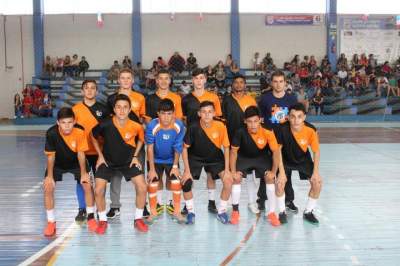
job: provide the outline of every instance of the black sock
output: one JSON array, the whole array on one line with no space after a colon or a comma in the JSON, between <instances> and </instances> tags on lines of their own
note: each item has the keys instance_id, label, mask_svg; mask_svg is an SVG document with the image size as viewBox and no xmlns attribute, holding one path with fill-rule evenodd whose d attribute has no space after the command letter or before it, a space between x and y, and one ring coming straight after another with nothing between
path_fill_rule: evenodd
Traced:
<instances>
[{"instance_id":1,"label":"black sock","mask_svg":"<svg viewBox=\"0 0 400 266\"><path fill-rule=\"evenodd\" d=\"M233 207L233 211L239 211L239 204L233 204L232 207Z\"/></svg>"},{"instance_id":2,"label":"black sock","mask_svg":"<svg viewBox=\"0 0 400 266\"><path fill-rule=\"evenodd\" d=\"M94 213L90 213L89 215L88 213L87 220L94 219Z\"/></svg>"},{"instance_id":3,"label":"black sock","mask_svg":"<svg viewBox=\"0 0 400 266\"><path fill-rule=\"evenodd\" d=\"M209 200L209 205L216 206L215 201L216 200Z\"/></svg>"}]
</instances>

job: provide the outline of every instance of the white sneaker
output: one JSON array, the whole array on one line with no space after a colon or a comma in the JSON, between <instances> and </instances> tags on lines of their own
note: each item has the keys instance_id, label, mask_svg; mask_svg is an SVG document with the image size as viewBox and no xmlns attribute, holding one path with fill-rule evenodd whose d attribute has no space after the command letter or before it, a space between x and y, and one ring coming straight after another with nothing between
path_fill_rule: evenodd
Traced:
<instances>
[{"instance_id":1,"label":"white sneaker","mask_svg":"<svg viewBox=\"0 0 400 266\"><path fill-rule=\"evenodd\" d=\"M260 210L258 208L257 203L249 203L248 206L249 210L253 213L255 214L259 214L260 212Z\"/></svg>"}]
</instances>

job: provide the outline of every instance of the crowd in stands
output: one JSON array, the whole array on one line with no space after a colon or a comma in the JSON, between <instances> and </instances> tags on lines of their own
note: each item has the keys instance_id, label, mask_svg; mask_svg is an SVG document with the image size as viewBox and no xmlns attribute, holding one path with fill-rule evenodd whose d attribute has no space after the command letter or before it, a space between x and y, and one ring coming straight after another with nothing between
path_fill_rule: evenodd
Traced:
<instances>
[{"instance_id":1,"label":"crowd in stands","mask_svg":"<svg viewBox=\"0 0 400 266\"><path fill-rule=\"evenodd\" d=\"M25 117L29 118L33 116L40 117L52 117L52 104L51 97L49 93L45 92L38 86L31 86L27 85L22 91L22 97L18 92L14 96L14 110L15 114L14 118L21 118Z\"/></svg>"},{"instance_id":2,"label":"crowd in stands","mask_svg":"<svg viewBox=\"0 0 400 266\"><path fill-rule=\"evenodd\" d=\"M52 58L51 56L47 55L44 62L43 67L43 72L45 77L57 77L57 73L62 77L70 76L71 77L79 77L82 75L83 78L85 78L85 75L88 70L90 66L85 56L82 56L80 60L77 54L72 55L74 56L66 55L64 58L60 57Z\"/></svg>"}]
</instances>

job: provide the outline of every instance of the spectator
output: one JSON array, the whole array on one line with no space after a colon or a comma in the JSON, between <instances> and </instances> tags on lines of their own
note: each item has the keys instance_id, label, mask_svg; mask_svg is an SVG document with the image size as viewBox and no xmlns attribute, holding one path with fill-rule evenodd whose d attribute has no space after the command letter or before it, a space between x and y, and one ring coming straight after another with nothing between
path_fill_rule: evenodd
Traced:
<instances>
[{"instance_id":1,"label":"spectator","mask_svg":"<svg viewBox=\"0 0 400 266\"><path fill-rule=\"evenodd\" d=\"M348 67L348 64L347 59L344 53L342 53L339 58L337 62L337 65L339 68L344 67L347 71Z\"/></svg>"},{"instance_id":2,"label":"spectator","mask_svg":"<svg viewBox=\"0 0 400 266\"><path fill-rule=\"evenodd\" d=\"M127 56L124 56L124 58L122 64L123 68L127 68L132 69L132 63L131 59Z\"/></svg>"},{"instance_id":3,"label":"spectator","mask_svg":"<svg viewBox=\"0 0 400 266\"><path fill-rule=\"evenodd\" d=\"M43 92L39 86L35 86L32 93L33 93L33 97L34 99L39 98L43 98L44 94Z\"/></svg>"},{"instance_id":4,"label":"spectator","mask_svg":"<svg viewBox=\"0 0 400 266\"><path fill-rule=\"evenodd\" d=\"M48 93L45 93L43 99L42 97L41 102L39 106L39 116L44 117L51 117L52 115L52 104L51 99Z\"/></svg>"},{"instance_id":5,"label":"spectator","mask_svg":"<svg viewBox=\"0 0 400 266\"><path fill-rule=\"evenodd\" d=\"M191 89L191 86L184 80L183 80L180 87L179 88L179 93L182 97L190 93Z\"/></svg>"},{"instance_id":6,"label":"spectator","mask_svg":"<svg viewBox=\"0 0 400 266\"><path fill-rule=\"evenodd\" d=\"M348 75L348 74L344 66L341 66L340 70L338 71L337 75L339 79L339 82L340 86L344 87L347 81Z\"/></svg>"},{"instance_id":7,"label":"spectator","mask_svg":"<svg viewBox=\"0 0 400 266\"><path fill-rule=\"evenodd\" d=\"M388 77L382 76L384 77L381 77L378 81L376 93L376 96L381 97L382 93L382 90L387 89L385 90L389 91L389 82L387 78Z\"/></svg>"},{"instance_id":8,"label":"spectator","mask_svg":"<svg viewBox=\"0 0 400 266\"><path fill-rule=\"evenodd\" d=\"M353 67L357 70L359 69L360 65L358 54L354 54L352 60L352 67Z\"/></svg>"},{"instance_id":9,"label":"spectator","mask_svg":"<svg viewBox=\"0 0 400 266\"><path fill-rule=\"evenodd\" d=\"M389 85L387 91L387 97L389 97L391 93L395 96L400 96L400 88L398 86L398 82L395 76L391 76L389 79Z\"/></svg>"},{"instance_id":10,"label":"spectator","mask_svg":"<svg viewBox=\"0 0 400 266\"><path fill-rule=\"evenodd\" d=\"M308 85L309 79L309 72L307 67L306 64L302 63L299 71L298 72L299 77L302 85Z\"/></svg>"},{"instance_id":11,"label":"spectator","mask_svg":"<svg viewBox=\"0 0 400 266\"><path fill-rule=\"evenodd\" d=\"M323 103L324 99L320 89L318 89L313 99L313 104L315 108L315 114L318 115L322 115L323 111Z\"/></svg>"},{"instance_id":12,"label":"spectator","mask_svg":"<svg viewBox=\"0 0 400 266\"><path fill-rule=\"evenodd\" d=\"M172 55L168 62L169 69L175 74L176 73L181 73L185 68L185 59L177 52L175 52L173 56Z\"/></svg>"},{"instance_id":13,"label":"spectator","mask_svg":"<svg viewBox=\"0 0 400 266\"><path fill-rule=\"evenodd\" d=\"M61 58L57 57L54 63L54 68L55 70L54 77L56 77L58 72L62 74L63 76L64 74L64 60Z\"/></svg>"},{"instance_id":14,"label":"spectator","mask_svg":"<svg viewBox=\"0 0 400 266\"><path fill-rule=\"evenodd\" d=\"M113 82L113 81L118 79L119 73L119 72L121 68L117 60L115 60L109 71L107 75L108 80L110 80L112 84Z\"/></svg>"},{"instance_id":15,"label":"spectator","mask_svg":"<svg viewBox=\"0 0 400 266\"><path fill-rule=\"evenodd\" d=\"M24 96L23 103L23 113L24 117L26 117L30 118L31 116L32 109L33 103L33 99L31 95L30 94L26 94L26 96Z\"/></svg>"},{"instance_id":16,"label":"spectator","mask_svg":"<svg viewBox=\"0 0 400 266\"><path fill-rule=\"evenodd\" d=\"M255 73L254 73L256 77L258 75L258 71L262 71L262 61L260 57L258 52L257 51L254 55L253 59L252 60L253 69Z\"/></svg>"},{"instance_id":17,"label":"spectator","mask_svg":"<svg viewBox=\"0 0 400 266\"><path fill-rule=\"evenodd\" d=\"M187 59L187 69L189 72L190 75L192 71L193 70L198 67L196 56L195 58L192 52L191 53L190 51L189 56Z\"/></svg>"},{"instance_id":18,"label":"spectator","mask_svg":"<svg viewBox=\"0 0 400 266\"><path fill-rule=\"evenodd\" d=\"M79 63L79 71L78 75L79 77L80 73L82 73L82 77L85 78L85 74L88 70L89 68L89 64L86 60L86 57L84 56L82 56L81 61Z\"/></svg>"},{"instance_id":19,"label":"spectator","mask_svg":"<svg viewBox=\"0 0 400 266\"><path fill-rule=\"evenodd\" d=\"M208 65L206 72L207 79L207 83L210 87L211 84L214 84L215 80L215 73L211 65Z\"/></svg>"},{"instance_id":20,"label":"spectator","mask_svg":"<svg viewBox=\"0 0 400 266\"><path fill-rule=\"evenodd\" d=\"M14 96L14 119L17 118L23 118L22 111L22 102L21 97L18 92Z\"/></svg>"},{"instance_id":21,"label":"spectator","mask_svg":"<svg viewBox=\"0 0 400 266\"><path fill-rule=\"evenodd\" d=\"M146 79L146 72L143 68L141 62L138 62L134 68L133 71L134 75L137 79L137 84L144 84Z\"/></svg>"},{"instance_id":22,"label":"spectator","mask_svg":"<svg viewBox=\"0 0 400 266\"><path fill-rule=\"evenodd\" d=\"M390 66L388 61L385 61L382 67L381 66L381 71L384 76L389 77L389 76L391 73L392 72L392 68Z\"/></svg>"},{"instance_id":23,"label":"spectator","mask_svg":"<svg viewBox=\"0 0 400 266\"><path fill-rule=\"evenodd\" d=\"M300 62L299 56L300 55L296 54L290 63L293 65L294 65L298 66Z\"/></svg>"},{"instance_id":24,"label":"spectator","mask_svg":"<svg viewBox=\"0 0 400 266\"><path fill-rule=\"evenodd\" d=\"M44 62L44 75L48 77L51 77L53 75L54 69L54 63L52 61L51 57L47 55Z\"/></svg>"},{"instance_id":25,"label":"spectator","mask_svg":"<svg viewBox=\"0 0 400 266\"><path fill-rule=\"evenodd\" d=\"M152 67L147 73L146 78L146 85L145 83L146 89L153 91L156 89L156 78L158 71L156 67Z\"/></svg>"},{"instance_id":26,"label":"spectator","mask_svg":"<svg viewBox=\"0 0 400 266\"><path fill-rule=\"evenodd\" d=\"M78 55L76 54L74 54L71 61L71 68L72 76L77 77L79 74L79 62Z\"/></svg>"},{"instance_id":27,"label":"spectator","mask_svg":"<svg viewBox=\"0 0 400 266\"><path fill-rule=\"evenodd\" d=\"M369 65L369 61L368 58L367 58L365 53L363 53L362 55L361 53L360 63L361 67L367 67Z\"/></svg>"},{"instance_id":28,"label":"spectator","mask_svg":"<svg viewBox=\"0 0 400 266\"><path fill-rule=\"evenodd\" d=\"M221 89L224 88L225 84L226 75L223 63L220 61L215 72L215 82L217 89Z\"/></svg>"},{"instance_id":29,"label":"spectator","mask_svg":"<svg viewBox=\"0 0 400 266\"><path fill-rule=\"evenodd\" d=\"M164 59L160 56L157 58L157 63L158 69L166 68L167 66L167 65Z\"/></svg>"},{"instance_id":30,"label":"spectator","mask_svg":"<svg viewBox=\"0 0 400 266\"><path fill-rule=\"evenodd\" d=\"M232 78L238 75L240 75L240 69L238 65L234 62L232 62L230 69L231 74Z\"/></svg>"},{"instance_id":31,"label":"spectator","mask_svg":"<svg viewBox=\"0 0 400 266\"><path fill-rule=\"evenodd\" d=\"M270 53L268 52L263 59L263 63L267 69L271 66L273 65L273 60Z\"/></svg>"},{"instance_id":32,"label":"spectator","mask_svg":"<svg viewBox=\"0 0 400 266\"><path fill-rule=\"evenodd\" d=\"M311 55L309 62L309 68L312 69L317 66L317 62L314 55Z\"/></svg>"},{"instance_id":33,"label":"spectator","mask_svg":"<svg viewBox=\"0 0 400 266\"><path fill-rule=\"evenodd\" d=\"M232 56L231 54L228 54L225 62L225 69L230 69L232 65L233 61Z\"/></svg>"},{"instance_id":34,"label":"spectator","mask_svg":"<svg viewBox=\"0 0 400 266\"><path fill-rule=\"evenodd\" d=\"M72 76L72 70L71 59L69 55L66 55L64 59L63 66L63 78L65 75Z\"/></svg>"},{"instance_id":35,"label":"spectator","mask_svg":"<svg viewBox=\"0 0 400 266\"><path fill-rule=\"evenodd\" d=\"M369 54L368 61L368 66L372 67L370 68L375 68L377 66L377 62L376 59L375 59L373 54Z\"/></svg>"}]
</instances>

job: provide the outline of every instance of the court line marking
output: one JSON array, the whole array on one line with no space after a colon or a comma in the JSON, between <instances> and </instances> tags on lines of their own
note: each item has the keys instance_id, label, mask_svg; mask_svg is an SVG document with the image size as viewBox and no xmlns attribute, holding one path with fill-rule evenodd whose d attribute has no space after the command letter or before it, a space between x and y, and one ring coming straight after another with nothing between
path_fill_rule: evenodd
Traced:
<instances>
[{"instance_id":1,"label":"court line marking","mask_svg":"<svg viewBox=\"0 0 400 266\"><path fill-rule=\"evenodd\" d=\"M68 238L72 237L73 233L79 228L77 224L74 222L63 232L64 233L46 246L21 263L20 262L19 266L27 266L33 263L48 252L60 245Z\"/></svg>"},{"instance_id":2,"label":"court line marking","mask_svg":"<svg viewBox=\"0 0 400 266\"><path fill-rule=\"evenodd\" d=\"M240 251L245 245L251 237L253 234L256 228L261 216L261 214L258 214L256 220L252 225L244 237L236 247L220 264L222 266L226 265L232 261L232 260Z\"/></svg>"}]
</instances>

